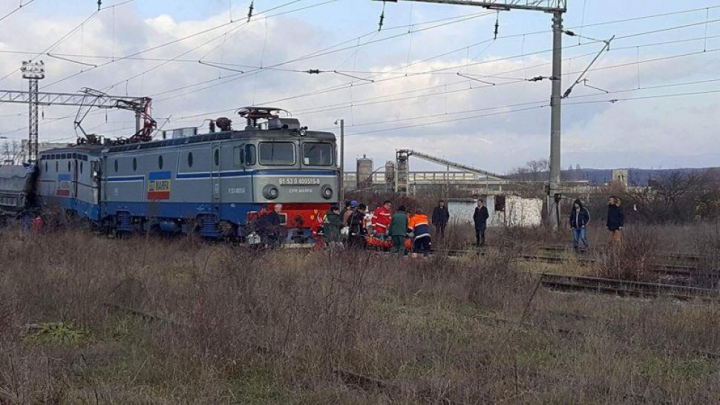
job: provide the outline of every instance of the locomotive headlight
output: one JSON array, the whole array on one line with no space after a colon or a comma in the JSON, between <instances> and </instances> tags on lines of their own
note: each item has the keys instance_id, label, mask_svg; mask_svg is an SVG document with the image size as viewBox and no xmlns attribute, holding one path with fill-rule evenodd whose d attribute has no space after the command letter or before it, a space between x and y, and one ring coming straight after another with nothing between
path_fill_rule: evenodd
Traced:
<instances>
[{"instance_id":1,"label":"locomotive headlight","mask_svg":"<svg viewBox=\"0 0 720 405\"><path fill-rule=\"evenodd\" d=\"M263 189L263 196L267 199L272 200L276 199L279 195L279 191L276 186L272 185L266 185Z\"/></svg>"},{"instance_id":2,"label":"locomotive headlight","mask_svg":"<svg viewBox=\"0 0 720 405\"><path fill-rule=\"evenodd\" d=\"M329 185L324 185L321 190L321 194L324 199L331 199L333 196L333 190L331 186Z\"/></svg>"}]
</instances>

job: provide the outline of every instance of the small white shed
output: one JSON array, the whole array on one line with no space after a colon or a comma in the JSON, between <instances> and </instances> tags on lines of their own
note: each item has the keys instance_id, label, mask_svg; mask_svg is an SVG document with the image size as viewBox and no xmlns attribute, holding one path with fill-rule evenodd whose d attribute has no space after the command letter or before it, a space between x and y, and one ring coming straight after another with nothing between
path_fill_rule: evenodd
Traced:
<instances>
[{"instance_id":1,"label":"small white shed","mask_svg":"<svg viewBox=\"0 0 720 405\"><path fill-rule=\"evenodd\" d=\"M484 200L490 216L488 223L488 227L511 226L516 226L529 227L541 225L542 219L543 200L536 198L524 198L516 196L500 196L490 195L480 197ZM448 208L451 223L466 223L473 224L473 218L474 210L477 205L477 199L453 199L448 201Z\"/></svg>"}]
</instances>

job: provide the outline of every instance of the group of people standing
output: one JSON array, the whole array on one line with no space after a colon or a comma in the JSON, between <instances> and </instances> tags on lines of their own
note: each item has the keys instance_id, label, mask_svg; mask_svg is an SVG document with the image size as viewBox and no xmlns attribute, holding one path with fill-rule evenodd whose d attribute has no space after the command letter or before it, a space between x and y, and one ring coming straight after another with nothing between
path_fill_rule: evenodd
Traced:
<instances>
[{"instance_id":1,"label":"group of people standing","mask_svg":"<svg viewBox=\"0 0 720 405\"><path fill-rule=\"evenodd\" d=\"M587 208L583 206L582 201L578 199L574 201L573 208L569 216L569 224L573 234L573 248L576 252L580 251L580 242L585 250L589 249L589 244L587 236L587 227L590 222L591 217ZM620 199L614 196L609 196L606 226L609 233L608 246L619 246L622 242L622 231L624 224L624 213L620 203Z\"/></svg>"},{"instance_id":2,"label":"group of people standing","mask_svg":"<svg viewBox=\"0 0 720 405\"><path fill-rule=\"evenodd\" d=\"M391 201L387 200L369 215L366 204L359 204L353 200L346 203L342 211L338 206L334 206L326 213L323 226L324 243L329 246L341 245L343 240L342 229L347 228L347 239L349 247L364 247L368 234L384 241L388 240L392 243L391 252L404 256L408 239L412 240L410 246L414 255L421 255L428 258L432 245L431 225L435 227L435 235L440 238L444 237L450 217L445 201L440 200L429 218L420 207L411 212L401 204L393 214ZM485 232L489 215L488 210L484 205L484 201L480 200L473 216L476 233L476 246L482 246L485 242Z\"/></svg>"},{"instance_id":3,"label":"group of people standing","mask_svg":"<svg viewBox=\"0 0 720 405\"><path fill-rule=\"evenodd\" d=\"M385 241L390 240L392 244L391 253L405 255L407 240L411 240L410 246L414 254L422 254L425 258L430 254L432 244L431 225L435 227L435 237L443 238L450 218L450 214L444 200L440 200L433 210L430 219L419 207L411 213L401 204L393 214L391 201L387 200L370 214L366 205L353 200L346 203L343 209L338 206L332 206L322 219L323 242L328 246L342 246L346 235L348 247L365 247L368 234ZM568 218L573 237L573 247L576 252L589 248L587 229L591 219L590 212L578 198L574 203ZM255 226L256 231L262 238L262 242L270 247L281 242L281 204L276 204L270 213L265 209L259 214ZM624 213L617 196L609 197L606 226L609 233L608 245L619 246L622 241L622 231L624 224ZM476 239L475 246L480 247L485 245L487 224L490 214L483 200L479 199L473 214L473 219Z\"/></svg>"}]
</instances>

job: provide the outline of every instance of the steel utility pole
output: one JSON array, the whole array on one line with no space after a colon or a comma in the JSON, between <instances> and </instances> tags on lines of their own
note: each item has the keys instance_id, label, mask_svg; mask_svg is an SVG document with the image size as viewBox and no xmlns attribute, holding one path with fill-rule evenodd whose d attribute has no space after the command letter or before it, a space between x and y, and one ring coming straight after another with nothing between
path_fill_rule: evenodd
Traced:
<instances>
[{"instance_id":1,"label":"steel utility pole","mask_svg":"<svg viewBox=\"0 0 720 405\"><path fill-rule=\"evenodd\" d=\"M44 61L23 61L21 69L24 79L29 79L29 129L28 152L28 162L37 162L38 148L38 95L39 91L38 86L38 81L45 78Z\"/></svg>"},{"instance_id":2,"label":"steel utility pole","mask_svg":"<svg viewBox=\"0 0 720 405\"><path fill-rule=\"evenodd\" d=\"M547 201L547 218L553 229L557 229L559 224L559 202L561 197L560 193L561 147L561 105L562 93L561 89L562 81L562 16L567 10L567 0L487 0L483 1L467 0L402 0L427 3L476 6L499 11L519 10L538 11L553 14L553 45L552 68L551 123L550 172ZM399 0L381 0L389 2L396 2Z\"/></svg>"},{"instance_id":3,"label":"steel utility pole","mask_svg":"<svg viewBox=\"0 0 720 405\"><path fill-rule=\"evenodd\" d=\"M340 137L341 143L340 142L339 164L340 172L339 187L339 202L343 203L344 199L344 149L345 145L344 138L344 119L335 120L335 124L340 124Z\"/></svg>"},{"instance_id":4,"label":"steel utility pole","mask_svg":"<svg viewBox=\"0 0 720 405\"><path fill-rule=\"evenodd\" d=\"M550 158L549 167L550 175L547 200L548 213L547 217L553 230L558 230L560 219L559 205L561 200L560 190L561 178L561 124L562 118L561 111L562 89L561 91L562 79L562 12L555 12L553 15L553 48L552 75L551 80L552 84L551 105L551 127Z\"/></svg>"}]
</instances>

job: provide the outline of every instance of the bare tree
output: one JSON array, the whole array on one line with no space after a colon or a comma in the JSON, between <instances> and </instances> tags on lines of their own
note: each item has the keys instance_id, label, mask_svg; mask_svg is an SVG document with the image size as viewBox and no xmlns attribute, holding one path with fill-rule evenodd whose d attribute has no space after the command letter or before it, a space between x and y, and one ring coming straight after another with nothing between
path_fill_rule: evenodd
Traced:
<instances>
[{"instance_id":1,"label":"bare tree","mask_svg":"<svg viewBox=\"0 0 720 405\"><path fill-rule=\"evenodd\" d=\"M622 192L621 196L625 202L637 207L637 214L641 216L645 222L651 223L664 222L686 222L698 219L716 219L720 213L720 205L716 203L720 197L720 173L711 169L704 171L672 171L651 179L646 187L629 189Z\"/></svg>"},{"instance_id":2,"label":"bare tree","mask_svg":"<svg viewBox=\"0 0 720 405\"><path fill-rule=\"evenodd\" d=\"M23 157L23 151L21 146L19 142L15 140L11 141L5 141L2 146L1 152L2 156L2 160L0 164L7 165L18 165L22 163Z\"/></svg>"},{"instance_id":3,"label":"bare tree","mask_svg":"<svg viewBox=\"0 0 720 405\"><path fill-rule=\"evenodd\" d=\"M525 181L532 181L534 182L546 180L546 175L549 169L549 164L548 160L543 158L544 159L532 160L527 162L524 166L516 168L512 173L518 180Z\"/></svg>"}]
</instances>

